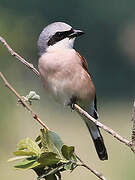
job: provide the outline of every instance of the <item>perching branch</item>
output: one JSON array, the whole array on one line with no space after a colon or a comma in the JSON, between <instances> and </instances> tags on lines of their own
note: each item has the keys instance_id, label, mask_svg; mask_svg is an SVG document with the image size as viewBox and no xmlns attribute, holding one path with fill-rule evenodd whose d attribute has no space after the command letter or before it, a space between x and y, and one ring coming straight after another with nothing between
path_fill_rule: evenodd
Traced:
<instances>
[{"instance_id":1,"label":"perching branch","mask_svg":"<svg viewBox=\"0 0 135 180\"><path fill-rule=\"evenodd\" d=\"M91 116L89 114L76 104L74 106L77 111L81 114L87 118L91 121L95 123L98 126L110 134L115 138L129 147L130 147L133 152L135 152L134 148L132 148L132 143L133 141L131 142L125 138L120 135L116 132L110 128L104 125L100 122L95 119ZM40 72L39 74L38 70L35 69L33 65L29 63L15 52L12 50L5 40L1 37L0 36L0 41L4 44L11 54L12 55L16 57L18 59L30 69L37 75L40 76ZM133 140L133 137L135 137L135 135L133 136L133 133L135 134L135 132L134 132L135 128L133 128L132 137ZM135 121L133 121L134 123L135 125Z\"/></svg>"},{"instance_id":2,"label":"perching branch","mask_svg":"<svg viewBox=\"0 0 135 180\"><path fill-rule=\"evenodd\" d=\"M18 54L14 51L13 50L8 44L5 40L5 39L0 36L0 40L3 44L8 50L12 56L16 57L18 60L24 64L30 69L38 76L40 76L40 74L37 69L33 66L34 65L28 62Z\"/></svg>"},{"instance_id":3,"label":"perching branch","mask_svg":"<svg viewBox=\"0 0 135 180\"><path fill-rule=\"evenodd\" d=\"M40 119L37 115L28 104L24 101L23 97L20 96L17 92L8 82L2 73L0 71L0 76L3 80L5 84L5 86L11 90L17 97L18 99L19 97L19 100L26 109L30 112L31 112L32 115L34 119L38 121L38 123L40 123L46 130L50 130Z\"/></svg>"},{"instance_id":4,"label":"perching branch","mask_svg":"<svg viewBox=\"0 0 135 180\"><path fill-rule=\"evenodd\" d=\"M37 120L46 130L50 130L38 117L37 115L28 104L24 101L23 97L21 97L17 91L12 87L2 73L0 71L0 76L4 82L6 87L10 89L17 97L25 108L29 111L30 111L33 116L33 118ZM102 180L108 180L103 176L104 175L94 169L85 164L80 158L80 157L76 155L76 156L81 163L83 163L80 165L88 169L89 170L99 178Z\"/></svg>"},{"instance_id":5,"label":"perching branch","mask_svg":"<svg viewBox=\"0 0 135 180\"><path fill-rule=\"evenodd\" d=\"M130 141L120 135L110 128L105 125L104 125L100 122L95 119L85 111L76 104L74 105L76 110L81 114L96 124L96 125L104 130L110 134L115 138L126 145L131 148L132 144Z\"/></svg>"}]
</instances>

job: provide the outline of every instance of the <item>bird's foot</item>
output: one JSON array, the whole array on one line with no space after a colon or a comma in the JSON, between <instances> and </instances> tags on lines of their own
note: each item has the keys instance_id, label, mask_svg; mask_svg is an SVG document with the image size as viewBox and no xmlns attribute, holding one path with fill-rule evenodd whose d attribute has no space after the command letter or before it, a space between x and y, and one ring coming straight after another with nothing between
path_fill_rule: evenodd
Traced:
<instances>
[{"instance_id":1,"label":"bird's foot","mask_svg":"<svg viewBox=\"0 0 135 180\"><path fill-rule=\"evenodd\" d=\"M77 98L76 97L72 97L70 100L70 103L68 104L71 108L71 110L74 110L75 109L74 105L76 102Z\"/></svg>"},{"instance_id":2,"label":"bird's foot","mask_svg":"<svg viewBox=\"0 0 135 180\"><path fill-rule=\"evenodd\" d=\"M70 105L72 111L73 110L75 109L74 104L75 103L71 103Z\"/></svg>"}]
</instances>

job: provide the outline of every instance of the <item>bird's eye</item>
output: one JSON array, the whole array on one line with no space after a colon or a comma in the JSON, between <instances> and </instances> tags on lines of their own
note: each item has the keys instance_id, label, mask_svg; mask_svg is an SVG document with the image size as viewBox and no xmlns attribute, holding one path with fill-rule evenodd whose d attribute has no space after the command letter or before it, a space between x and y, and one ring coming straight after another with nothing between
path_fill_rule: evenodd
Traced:
<instances>
[{"instance_id":1,"label":"bird's eye","mask_svg":"<svg viewBox=\"0 0 135 180\"><path fill-rule=\"evenodd\" d=\"M56 35L56 36L61 37L62 35L62 33L61 32L57 32Z\"/></svg>"}]
</instances>

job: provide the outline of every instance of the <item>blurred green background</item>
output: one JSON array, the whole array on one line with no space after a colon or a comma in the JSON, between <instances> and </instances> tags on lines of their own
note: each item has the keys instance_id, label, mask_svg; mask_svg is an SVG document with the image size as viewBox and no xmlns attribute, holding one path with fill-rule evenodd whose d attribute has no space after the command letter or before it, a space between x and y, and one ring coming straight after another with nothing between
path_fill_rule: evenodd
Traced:
<instances>
[{"instance_id":1,"label":"blurred green background","mask_svg":"<svg viewBox=\"0 0 135 180\"><path fill-rule=\"evenodd\" d=\"M118 131L122 135L130 139L132 125L131 121L132 108L135 90L135 82L134 78L135 74L135 0L104 0L100 1L96 0L73 0L64 1L38 0L21 1L13 0L0 0L0 36L3 36L15 51L31 62L37 67L37 40L40 33L45 26L56 21L63 21L68 23L75 28L81 29L87 33L76 41L75 48L88 60L89 70L92 75L96 88L98 99L98 107L101 121L113 129ZM82 159L94 168L103 173L109 180L120 180L135 179L135 156L126 146L116 141L109 135L102 131L105 141L109 156L109 160L105 162L101 162L98 158L88 132L84 124L76 113L57 104L45 94L39 79L23 65L10 55L5 47L0 43L0 71L2 71L16 90L22 95L26 95L31 90L35 90L41 97L40 102L34 103L33 108L40 116L44 122L61 136L64 142L68 145L75 145L77 153L81 156ZM28 136L34 138L38 135L40 127L32 118L30 114L21 107L17 105L17 99L9 90L4 87L4 83L0 79L0 179L9 180L22 180L27 179L32 180L37 178L33 171L17 171L13 170L13 163L7 163L7 159L11 157L18 141ZM82 168L78 168L72 173L67 173L63 174L63 179L68 180L79 179L77 180L88 179L97 180L97 178L90 172Z\"/></svg>"}]
</instances>

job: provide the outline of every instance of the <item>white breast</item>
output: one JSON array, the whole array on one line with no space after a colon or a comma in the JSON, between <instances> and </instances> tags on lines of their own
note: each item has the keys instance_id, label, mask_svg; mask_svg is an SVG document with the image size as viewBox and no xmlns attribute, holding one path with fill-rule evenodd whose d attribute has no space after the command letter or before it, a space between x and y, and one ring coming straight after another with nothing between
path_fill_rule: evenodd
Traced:
<instances>
[{"instance_id":1,"label":"white breast","mask_svg":"<svg viewBox=\"0 0 135 180\"><path fill-rule=\"evenodd\" d=\"M74 74L73 70L72 72L73 67L77 65L79 63L78 60L75 59L75 55L76 53L74 49L68 49L62 48L64 49L58 49L57 52L52 50L53 51L43 54L39 60L39 69L44 85L45 89L48 90L51 95L53 95L56 100L64 104L65 105L69 102L72 97L73 93L71 92L69 87L72 81Z\"/></svg>"},{"instance_id":2,"label":"white breast","mask_svg":"<svg viewBox=\"0 0 135 180\"><path fill-rule=\"evenodd\" d=\"M71 98L75 96L79 99L83 101L89 101L93 98L94 90L94 86L90 79L90 78L87 72L83 69L81 60L74 49L60 48L57 49L59 50L49 52L42 55L39 60L39 69L43 82L45 89L58 101L64 104L65 105L69 103Z\"/></svg>"}]
</instances>

